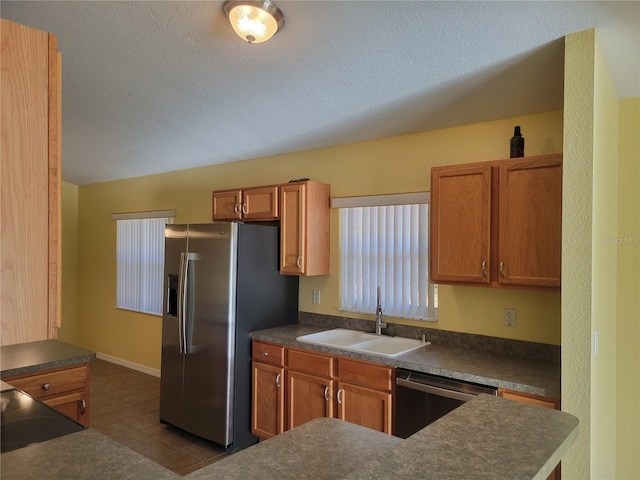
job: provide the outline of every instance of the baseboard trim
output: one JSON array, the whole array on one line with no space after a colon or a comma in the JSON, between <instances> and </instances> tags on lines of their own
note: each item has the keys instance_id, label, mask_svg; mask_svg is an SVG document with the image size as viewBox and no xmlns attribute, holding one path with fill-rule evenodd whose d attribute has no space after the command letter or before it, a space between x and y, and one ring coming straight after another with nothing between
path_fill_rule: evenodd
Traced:
<instances>
[{"instance_id":1,"label":"baseboard trim","mask_svg":"<svg viewBox=\"0 0 640 480\"><path fill-rule=\"evenodd\" d=\"M152 368L112 356L104 353L96 352L96 358L112 363L132 369L155 377L160 378L160 370Z\"/></svg>"}]
</instances>

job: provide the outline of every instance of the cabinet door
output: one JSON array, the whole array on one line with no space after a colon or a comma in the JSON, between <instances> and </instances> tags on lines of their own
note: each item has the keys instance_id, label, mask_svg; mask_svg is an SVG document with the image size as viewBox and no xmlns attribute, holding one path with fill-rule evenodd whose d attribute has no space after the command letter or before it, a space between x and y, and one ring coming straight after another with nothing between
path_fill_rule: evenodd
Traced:
<instances>
[{"instance_id":1,"label":"cabinet door","mask_svg":"<svg viewBox=\"0 0 640 480\"><path fill-rule=\"evenodd\" d=\"M212 192L212 216L213 220L238 220L242 218L242 190L231 190L227 191Z\"/></svg>"},{"instance_id":2,"label":"cabinet door","mask_svg":"<svg viewBox=\"0 0 640 480\"><path fill-rule=\"evenodd\" d=\"M500 165L499 208L499 273L498 280L500 284L551 287L560 287L561 246L562 165L561 157L548 159L515 161Z\"/></svg>"},{"instance_id":3,"label":"cabinet door","mask_svg":"<svg viewBox=\"0 0 640 480\"><path fill-rule=\"evenodd\" d=\"M487 165L478 165L469 167L461 166L436 168L432 169L431 202L430 262L429 271L432 282L457 282L489 284L490 280L491 193L491 167Z\"/></svg>"},{"instance_id":4,"label":"cabinet door","mask_svg":"<svg viewBox=\"0 0 640 480\"><path fill-rule=\"evenodd\" d=\"M276 220L279 216L279 209L278 186L250 189L243 191L243 203L242 208L243 218L247 220Z\"/></svg>"},{"instance_id":5,"label":"cabinet door","mask_svg":"<svg viewBox=\"0 0 640 480\"><path fill-rule=\"evenodd\" d=\"M288 418L287 427L290 429L303 424L313 419L321 417L330 417L334 416L334 405L333 398L334 382L330 379L289 370L287 374L288 404Z\"/></svg>"},{"instance_id":6,"label":"cabinet door","mask_svg":"<svg viewBox=\"0 0 640 480\"><path fill-rule=\"evenodd\" d=\"M89 395L87 391L83 391L44 400L44 403L79 422L89 427Z\"/></svg>"},{"instance_id":7,"label":"cabinet door","mask_svg":"<svg viewBox=\"0 0 640 480\"><path fill-rule=\"evenodd\" d=\"M338 389L337 397L338 409L338 418L356 424L378 431L389 434L392 434L392 393L350 384L345 382L338 382Z\"/></svg>"},{"instance_id":8,"label":"cabinet door","mask_svg":"<svg viewBox=\"0 0 640 480\"><path fill-rule=\"evenodd\" d=\"M60 59L55 36L3 19L0 27L1 63L1 150L0 154L1 188L0 214L2 233L2 248L0 252L2 299L0 306L1 331L0 342L5 345L55 338L60 317L60 292L61 276L60 253L60 133Z\"/></svg>"},{"instance_id":9,"label":"cabinet door","mask_svg":"<svg viewBox=\"0 0 640 480\"><path fill-rule=\"evenodd\" d=\"M253 385L252 392L252 434L262 439L266 439L276 435L284 431L284 368L257 362L252 362L253 371L252 380Z\"/></svg>"},{"instance_id":10,"label":"cabinet door","mask_svg":"<svg viewBox=\"0 0 640 480\"><path fill-rule=\"evenodd\" d=\"M304 274L306 262L306 231L305 184L294 184L292 185L285 185L281 187L281 247L280 272L286 274Z\"/></svg>"}]
</instances>

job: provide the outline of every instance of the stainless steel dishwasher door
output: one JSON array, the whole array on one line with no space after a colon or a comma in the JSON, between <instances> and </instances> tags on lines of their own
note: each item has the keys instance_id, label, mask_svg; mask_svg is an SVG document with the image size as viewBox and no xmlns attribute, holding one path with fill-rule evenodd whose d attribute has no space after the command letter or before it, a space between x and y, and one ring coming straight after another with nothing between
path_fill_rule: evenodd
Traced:
<instances>
[{"instance_id":1,"label":"stainless steel dishwasher door","mask_svg":"<svg viewBox=\"0 0 640 480\"><path fill-rule=\"evenodd\" d=\"M394 435L401 438L407 438L423 428L439 419L475 396L481 393L496 395L498 390L492 387L484 386L402 369L397 369L396 376Z\"/></svg>"}]
</instances>

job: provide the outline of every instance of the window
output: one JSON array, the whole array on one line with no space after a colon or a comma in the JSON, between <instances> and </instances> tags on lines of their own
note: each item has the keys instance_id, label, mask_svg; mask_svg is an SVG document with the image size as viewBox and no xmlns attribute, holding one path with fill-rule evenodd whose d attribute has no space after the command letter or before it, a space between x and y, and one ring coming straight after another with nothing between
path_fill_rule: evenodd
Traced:
<instances>
[{"instance_id":1,"label":"window","mask_svg":"<svg viewBox=\"0 0 640 480\"><path fill-rule=\"evenodd\" d=\"M165 224L171 223L176 211L163 211L123 214L115 214L111 217L117 221L117 282L116 307L156 315L162 315L164 264L164 236Z\"/></svg>"},{"instance_id":2,"label":"window","mask_svg":"<svg viewBox=\"0 0 640 480\"><path fill-rule=\"evenodd\" d=\"M380 287L382 308L385 315L405 318L435 321L437 308L437 286L428 284L428 260L429 194L411 194L387 196L335 199L333 206L340 208L340 310L366 313L375 313L377 302L377 288Z\"/></svg>"}]
</instances>

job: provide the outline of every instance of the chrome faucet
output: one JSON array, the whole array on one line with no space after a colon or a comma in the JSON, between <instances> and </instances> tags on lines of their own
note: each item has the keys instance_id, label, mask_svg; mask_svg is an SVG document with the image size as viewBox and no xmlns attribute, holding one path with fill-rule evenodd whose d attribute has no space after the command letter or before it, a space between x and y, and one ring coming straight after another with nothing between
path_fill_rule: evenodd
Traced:
<instances>
[{"instance_id":1,"label":"chrome faucet","mask_svg":"<svg viewBox=\"0 0 640 480\"><path fill-rule=\"evenodd\" d=\"M375 323L376 323L376 335L382 335L382 329L387 327L387 323L383 321L383 317L381 305L381 300L380 289L378 286L377 291L377 303Z\"/></svg>"}]
</instances>

